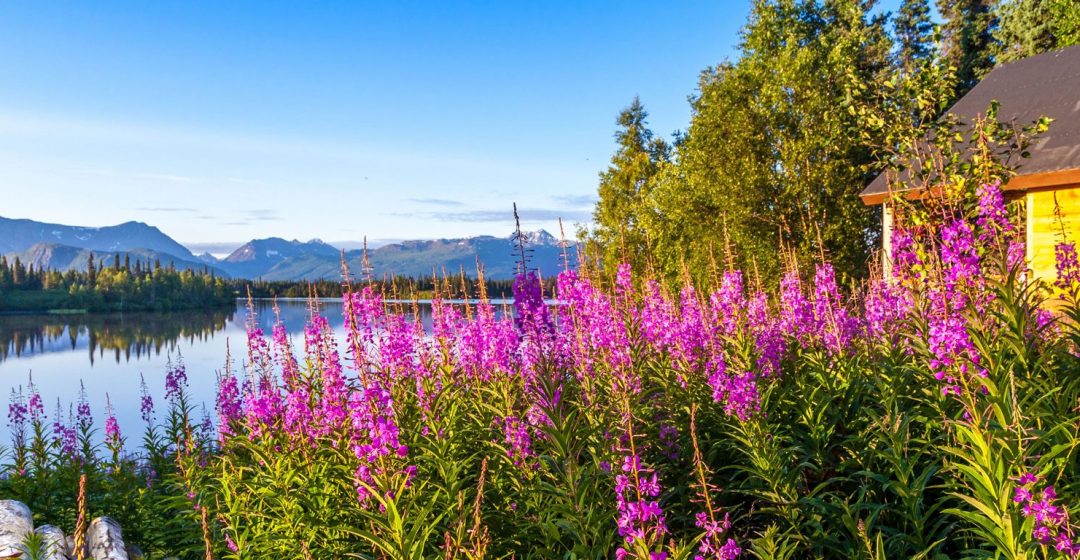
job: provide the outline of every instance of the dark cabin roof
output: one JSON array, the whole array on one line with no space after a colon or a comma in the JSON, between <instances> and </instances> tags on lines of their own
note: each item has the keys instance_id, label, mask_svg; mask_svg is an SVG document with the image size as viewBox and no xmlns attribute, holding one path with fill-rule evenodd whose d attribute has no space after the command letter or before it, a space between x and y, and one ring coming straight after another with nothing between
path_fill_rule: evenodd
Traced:
<instances>
[{"instance_id":1,"label":"dark cabin roof","mask_svg":"<svg viewBox=\"0 0 1080 560\"><path fill-rule=\"evenodd\" d=\"M947 111L958 116L964 123L983 113L995 99L999 104L998 121L1027 126L1043 116L1053 119L1048 131L1037 138L1028 149L1031 157L1021 160L1017 174L1006 188L1022 188L1062 183L1058 181L1026 181L1021 178L1080 169L1080 45L1058 51L1046 53L997 67ZM880 204L888 195L886 173L881 173L860 194L865 204Z\"/></svg>"}]
</instances>

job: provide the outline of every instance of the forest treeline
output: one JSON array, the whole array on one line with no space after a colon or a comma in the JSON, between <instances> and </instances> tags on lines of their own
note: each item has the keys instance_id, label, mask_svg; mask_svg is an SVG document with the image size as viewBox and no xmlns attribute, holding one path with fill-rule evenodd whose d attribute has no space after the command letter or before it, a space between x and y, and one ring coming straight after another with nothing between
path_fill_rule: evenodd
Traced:
<instances>
[{"instance_id":1,"label":"forest treeline","mask_svg":"<svg viewBox=\"0 0 1080 560\"><path fill-rule=\"evenodd\" d=\"M429 299L437 296L446 299L473 299L484 297L495 299L512 298L514 279L485 279L481 281L466 277L453 278L398 276L371 280L380 287L380 293L403 299L417 298ZM341 297L345 287L340 280L294 281L245 281L237 281L239 292L246 294L249 290L252 297L259 298L286 297L290 298L323 297ZM545 293L552 293L554 286L554 278L543 280Z\"/></svg>"},{"instance_id":2,"label":"forest treeline","mask_svg":"<svg viewBox=\"0 0 1080 560\"><path fill-rule=\"evenodd\" d=\"M719 268L742 268L766 284L774 284L787 266L828 258L844 280L865 278L880 236L880 209L865 207L857 195L874 176L898 162L897 151L937 118L996 65L1080 43L1080 3L1075 0L938 0L936 22L926 0L904 0L896 13L882 13L873 0L757 0L742 31L737 56L704 70L690 100L692 113L688 128L664 139L649 129L645 107L637 98L617 116L617 149L607 170L601 173L593 227L579 234L610 269L624 261L678 283L686 275L705 276Z\"/></svg>"},{"instance_id":3,"label":"forest treeline","mask_svg":"<svg viewBox=\"0 0 1080 560\"><path fill-rule=\"evenodd\" d=\"M39 268L0 256L0 312L82 311L97 312L138 311L173 311L233 306L236 299L244 297L271 298L340 297L345 289L340 280L292 281L269 281L221 278L211 270L178 270L173 263L147 262L115 254L109 263L95 262L92 255L85 271L69 270L64 272ZM513 292L513 279L486 279L482 281L468 277L446 278L399 276L369 280L381 286L380 292L403 298L510 298ZM551 293L554 287L554 278L543 281L545 293Z\"/></svg>"},{"instance_id":4,"label":"forest treeline","mask_svg":"<svg viewBox=\"0 0 1080 560\"><path fill-rule=\"evenodd\" d=\"M126 311L169 311L208 308L232 305L235 298L235 290L222 278L207 270L198 271L177 269L173 263L163 265L160 261L146 262L115 253L111 263L96 262L91 254L85 271L71 270L63 272L24 264L17 257L10 261L0 255L0 311L23 311L28 312L66 310L77 310L97 312Z\"/></svg>"}]
</instances>

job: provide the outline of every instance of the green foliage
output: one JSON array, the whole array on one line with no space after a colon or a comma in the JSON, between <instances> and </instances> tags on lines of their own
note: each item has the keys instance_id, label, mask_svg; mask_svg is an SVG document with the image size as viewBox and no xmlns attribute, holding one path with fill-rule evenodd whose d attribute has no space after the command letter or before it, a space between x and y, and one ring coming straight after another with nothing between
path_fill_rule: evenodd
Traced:
<instances>
[{"instance_id":1,"label":"green foliage","mask_svg":"<svg viewBox=\"0 0 1080 560\"><path fill-rule=\"evenodd\" d=\"M605 248L604 261L609 267L624 260L637 264L648 253L658 273L670 281L681 279L684 266L701 279L713 262L727 261L745 270L757 270L770 285L778 279L784 253L806 262L825 253L845 277L861 277L877 237L876 212L863 208L856 195L869 178L870 149L853 131L864 126L850 110L877 101L859 85L883 81L889 70L890 43L885 29L886 19L870 15L869 4L855 0L828 2L758 1L742 36L740 59L705 70L701 77L688 132L677 142L674 161L669 163L664 149L649 147L650 133L641 131L643 111L637 103L620 118L627 127L617 135L621 142L610 169L602 177L593 239Z\"/></svg>"},{"instance_id":2,"label":"green foliage","mask_svg":"<svg viewBox=\"0 0 1080 560\"><path fill-rule=\"evenodd\" d=\"M938 0L937 6L942 19L942 55L946 63L954 69L956 74L957 99L977 84L994 66L993 54L995 49L994 32L998 26L999 18L994 8L996 0Z\"/></svg>"},{"instance_id":3,"label":"green foliage","mask_svg":"<svg viewBox=\"0 0 1080 560\"><path fill-rule=\"evenodd\" d=\"M631 105L622 111L617 120L618 127L615 137L618 148L608 169L600 175L599 199L594 212L595 229L592 233L594 240L604 251L602 256L606 262L632 262L642 268L649 263L643 260L651 245L651 227L658 217L650 215L658 211L651 199L657 178L671 162L671 148L662 138L656 138L647 126L647 113L639 99L635 97Z\"/></svg>"},{"instance_id":4,"label":"green foliage","mask_svg":"<svg viewBox=\"0 0 1080 560\"><path fill-rule=\"evenodd\" d=\"M1007 0L999 2L997 7L1000 23L994 35L997 42L995 57L997 63L1006 63L1042 53L1080 44L1080 4L1072 0Z\"/></svg>"},{"instance_id":5,"label":"green foliage","mask_svg":"<svg viewBox=\"0 0 1080 560\"><path fill-rule=\"evenodd\" d=\"M158 263L132 263L126 257L123 266L117 253L111 267L96 267L91 254L87 270L83 272L34 269L32 265L26 268L17 256L12 262L0 255L0 311L37 312L55 310L118 311L167 311L225 306L233 303L235 295L225 281L211 273L177 269L173 266L163 267Z\"/></svg>"}]
</instances>

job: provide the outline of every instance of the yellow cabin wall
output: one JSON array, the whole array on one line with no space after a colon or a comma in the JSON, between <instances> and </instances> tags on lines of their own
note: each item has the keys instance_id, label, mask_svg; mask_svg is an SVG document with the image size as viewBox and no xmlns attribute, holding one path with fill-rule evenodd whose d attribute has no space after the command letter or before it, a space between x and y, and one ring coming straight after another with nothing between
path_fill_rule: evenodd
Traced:
<instances>
[{"instance_id":1,"label":"yellow cabin wall","mask_svg":"<svg viewBox=\"0 0 1080 560\"><path fill-rule=\"evenodd\" d=\"M1062 225L1069 241L1080 243L1080 183L1047 189L1026 192L1026 233L1027 261L1034 277L1051 282L1056 279L1055 245L1061 241ZM1062 223L1055 217L1055 200L1061 209Z\"/></svg>"}]
</instances>

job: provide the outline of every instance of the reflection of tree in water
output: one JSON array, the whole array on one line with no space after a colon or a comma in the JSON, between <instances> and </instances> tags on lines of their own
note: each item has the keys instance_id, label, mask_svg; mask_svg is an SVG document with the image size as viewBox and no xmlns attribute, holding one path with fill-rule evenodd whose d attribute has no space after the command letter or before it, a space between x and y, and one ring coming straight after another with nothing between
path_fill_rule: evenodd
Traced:
<instances>
[{"instance_id":1,"label":"reflection of tree in water","mask_svg":"<svg viewBox=\"0 0 1080 560\"><path fill-rule=\"evenodd\" d=\"M223 330L236 314L234 310L193 311L162 313L93 314L81 315L16 315L0 317L0 362L15 357L54 352L72 351L81 348L87 349L91 363L109 353L114 354L116 361L136 359L174 349L179 340L202 341L212 337L215 332Z\"/></svg>"}]
</instances>

